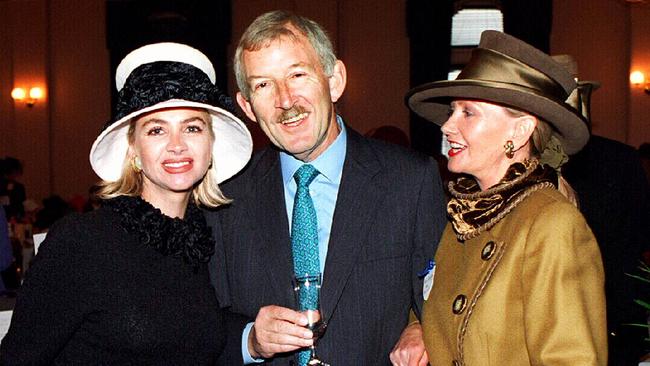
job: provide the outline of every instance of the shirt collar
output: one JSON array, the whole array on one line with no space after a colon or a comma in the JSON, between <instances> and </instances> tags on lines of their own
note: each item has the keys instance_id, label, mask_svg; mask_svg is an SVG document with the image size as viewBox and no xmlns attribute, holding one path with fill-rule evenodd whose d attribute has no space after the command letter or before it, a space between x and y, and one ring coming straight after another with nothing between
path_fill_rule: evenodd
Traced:
<instances>
[{"instance_id":1,"label":"shirt collar","mask_svg":"<svg viewBox=\"0 0 650 366\"><path fill-rule=\"evenodd\" d=\"M309 163L315 167L321 174L324 178L331 182L340 183L347 145L347 135L344 123L341 117L337 114L336 121L340 128L340 132L332 144L319 156L314 160ZM292 180L295 173L305 163L282 151L280 154L280 158L283 180L285 186Z\"/></svg>"}]
</instances>

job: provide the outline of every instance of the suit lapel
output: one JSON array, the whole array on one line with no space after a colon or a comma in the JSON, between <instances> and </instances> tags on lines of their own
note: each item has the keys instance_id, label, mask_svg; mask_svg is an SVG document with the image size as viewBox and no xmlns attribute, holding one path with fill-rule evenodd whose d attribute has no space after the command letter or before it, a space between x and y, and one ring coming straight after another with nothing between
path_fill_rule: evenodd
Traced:
<instances>
[{"instance_id":1,"label":"suit lapel","mask_svg":"<svg viewBox=\"0 0 650 366\"><path fill-rule=\"evenodd\" d=\"M253 178L257 180L255 196L256 208L252 214L257 216L256 222L260 225L256 229L263 241L258 244L262 256L267 259L267 269L269 276L269 285L276 289L271 293L282 294L282 300L286 306L293 305L295 300L291 286L293 267L287 216L284 198L284 191L278 153L275 149L268 149L260 160L259 174Z\"/></svg>"},{"instance_id":2,"label":"suit lapel","mask_svg":"<svg viewBox=\"0 0 650 366\"><path fill-rule=\"evenodd\" d=\"M372 183L372 179L380 170L380 165L373 153L361 136L347 127L348 138L346 156L331 229L323 283L321 294L322 306L326 321L329 321L352 271L359 258L364 239L367 235L375 209L380 200L377 186Z\"/></svg>"}]
</instances>

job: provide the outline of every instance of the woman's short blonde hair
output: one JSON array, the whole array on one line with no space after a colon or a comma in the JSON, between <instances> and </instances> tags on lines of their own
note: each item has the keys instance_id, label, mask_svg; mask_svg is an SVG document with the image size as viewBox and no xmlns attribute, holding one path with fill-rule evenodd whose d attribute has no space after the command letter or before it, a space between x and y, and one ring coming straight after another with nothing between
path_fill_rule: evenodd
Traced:
<instances>
[{"instance_id":1,"label":"woman's short blonde hair","mask_svg":"<svg viewBox=\"0 0 650 366\"><path fill-rule=\"evenodd\" d=\"M142 194L143 184L142 171L136 172L132 164L132 158L127 154L122 165L122 174L118 180L113 182L101 181L96 196L101 199L109 199L121 196L130 196L137 197ZM195 185L192 191L192 195L195 202L209 208L214 208L232 201L225 197L221 191L217 182L216 171L213 164L211 164L204 177ZM127 136L130 145L134 144L135 119L131 119ZM211 119L208 119L208 127L213 143L215 138L211 123ZM212 159L216 158L212 155Z\"/></svg>"},{"instance_id":2,"label":"woman's short blonde hair","mask_svg":"<svg viewBox=\"0 0 650 366\"><path fill-rule=\"evenodd\" d=\"M542 153L548 144L551 138L553 130L550 124L542 119L535 116L533 116L537 121L537 125L532 134L529 141L531 142L529 153L531 157L540 158ZM531 114L511 107L503 107L512 117L522 117Z\"/></svg>"},{"instance_id":3,"label":"woman's short blonde hair","mask_svg":"<svg viewBox=\"0 0 650 366\"><path fill-rule=\"evenodd\" d=\"M551 124L538 117L533 116L537 121L537 125L532 134L529 140L530 144L529 152L529 156L539 159L550 141L553 133L553 129ZM558 176L558 190L572 203L576 206L578 206L578 199L576 193L560 173ZM520 117L531 114L526 112L509 107L504 107L508 114L514 117Z\"/></svg>"}]
</instances>

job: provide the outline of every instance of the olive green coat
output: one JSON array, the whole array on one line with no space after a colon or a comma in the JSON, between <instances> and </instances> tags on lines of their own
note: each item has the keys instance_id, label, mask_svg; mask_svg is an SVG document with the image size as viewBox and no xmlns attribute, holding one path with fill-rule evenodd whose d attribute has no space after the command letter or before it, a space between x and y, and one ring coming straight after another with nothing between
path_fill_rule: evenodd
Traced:
<instances>
[{"instance_id":1,"label":"olive green coat","mask_svg":"<svg viewBox=\"0 0 650 366\"><path fill-rule=\"evenodd\" d=\"M450 224L446 228L436 256L436 271L432 290L423 308L422 322L425 342L431 365L469 365L518 365L607 365L606 327L603 270L599 249L590 229L577 209L556 190L546 188L533 193L491 229L463 243L458 241Z\"/></svg>"}]
</instances>

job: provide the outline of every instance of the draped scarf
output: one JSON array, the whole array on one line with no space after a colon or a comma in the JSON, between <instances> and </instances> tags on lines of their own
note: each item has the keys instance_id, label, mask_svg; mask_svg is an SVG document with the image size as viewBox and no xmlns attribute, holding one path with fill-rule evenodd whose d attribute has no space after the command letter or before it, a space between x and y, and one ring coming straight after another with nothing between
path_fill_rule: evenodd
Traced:
<instances>
[{"instance_id":1,"label":"draped scarf","mask_svg":"<svg viewBox=\"0 0 650 366\"><path fill-rule=\"evenodd\" d=\"M536 159L532 159L522 162L517 162L511 165L500 182L483 192L474 178L465 176L449 183L449 190L452 197L447 206L447 211L458 240L463 241L471 239L490 229L527 197L535 191L549 187L557 188L558 176L554 169L542 164Z\"/></svg>"}]
</instances>

